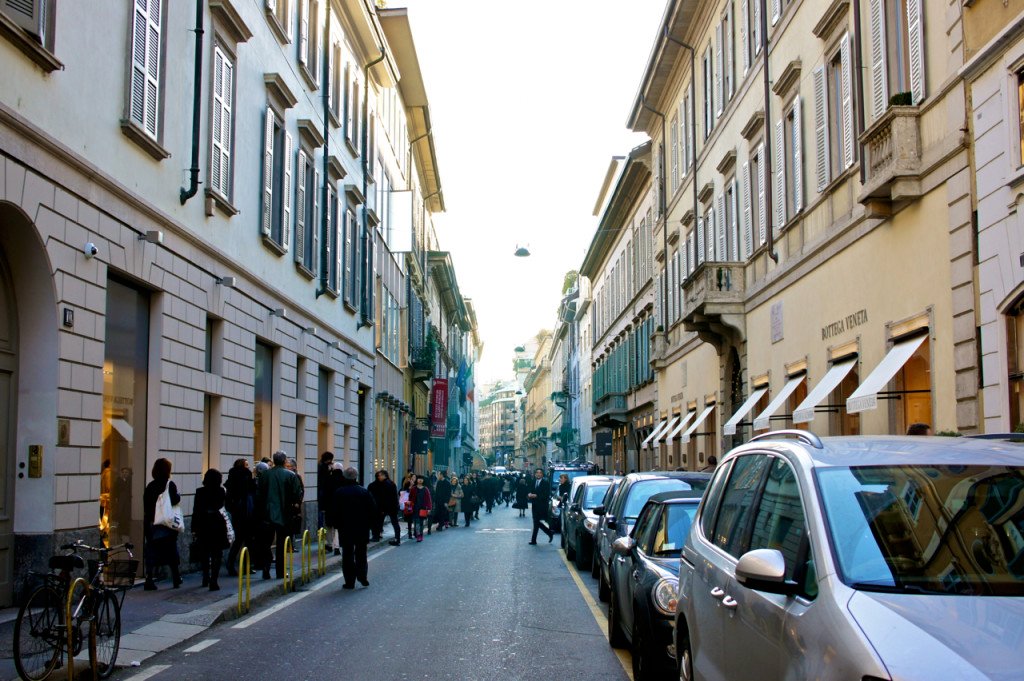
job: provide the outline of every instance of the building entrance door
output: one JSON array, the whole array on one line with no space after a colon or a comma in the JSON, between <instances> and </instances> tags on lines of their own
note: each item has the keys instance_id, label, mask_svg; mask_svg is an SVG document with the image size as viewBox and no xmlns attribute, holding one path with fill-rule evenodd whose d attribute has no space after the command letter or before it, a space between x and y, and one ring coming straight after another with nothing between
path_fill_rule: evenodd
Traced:
<instances>
[{"instance_id":1,"label":"building entrance door","mask_svg":"<svg viewBox=\"0 0 1024 681\"><path fill-rule=\"evenodd\" d=\"M13 473L15 457L15 432L17 397L16 382L17 350L17 318L14 302L13 289L4 257L0 251L0 606L11 605L12 597L14 486Z\"/></svg>"}]
</instances>

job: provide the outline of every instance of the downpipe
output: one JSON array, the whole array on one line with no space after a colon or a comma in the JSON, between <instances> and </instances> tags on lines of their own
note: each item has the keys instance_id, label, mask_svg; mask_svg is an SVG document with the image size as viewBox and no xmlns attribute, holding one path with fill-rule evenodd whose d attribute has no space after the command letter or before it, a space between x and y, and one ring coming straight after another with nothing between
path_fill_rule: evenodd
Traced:
<instances>
[{"instance_id":1,"label":"downpipe","mask_svg":"<svg viewBox=\"0 0 1024 681\"><path fill-rule=\"evenodd\" d=\"M199 182L200 109L201 103L202 77L202 58L204 30L203 25L203 0L196 0L195 52L194 67L193 121L190 176L189 188L181 188L179 198L182 206L198 192Z\"/></svg>"},{"instance_id":2,"label":"downpipe","mask_svg":"<svg viewBox=\"0 0 1024 681\"><path fill-rule=\"evenodd\" d=\"M386 53L383 47L378 47L380 56L363 66L363 76L364 94L362 104L361 154L363 207L362 214L362 226L360 238L362 258L360 265L362 288L360 292L360 310L356 330L373 325L370 319L370 294L374 283L369 280L373 270L371 262L374 254L367 251L373 246L368 237L368 217L367 194L369 181L368 174L368 162L367 155L370 151L368 147L368 117L369 69L386 59Z\"/></svg>"}]
</instances>

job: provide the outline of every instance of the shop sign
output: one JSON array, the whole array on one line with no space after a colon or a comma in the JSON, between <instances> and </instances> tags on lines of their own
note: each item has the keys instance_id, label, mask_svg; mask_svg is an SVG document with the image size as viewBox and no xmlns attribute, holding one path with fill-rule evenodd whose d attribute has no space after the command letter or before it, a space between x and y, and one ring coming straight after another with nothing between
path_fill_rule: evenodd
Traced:
<instances>
[{"instance_id":1,"label":"shop sign","mask_svg":"<svg viewBox=\"0 0 1024 681\"><path fill-rule=\"evenodd\" d=\"M433 381L431 399L431 437L442 438L446 436L448 398L448 380L445 378L435 378Z\"/></svg>"},{"instance_id":2,"label":"shop sign","mask_svg":"<svg viewBox=\"0 0 1024 681\"><path fill-rule=\"evenodd\" d=\"M858 311L822 327L821 332L823 341L831 339L868 322L868 316L865 308Z\"/></svg>"}]
</instances>

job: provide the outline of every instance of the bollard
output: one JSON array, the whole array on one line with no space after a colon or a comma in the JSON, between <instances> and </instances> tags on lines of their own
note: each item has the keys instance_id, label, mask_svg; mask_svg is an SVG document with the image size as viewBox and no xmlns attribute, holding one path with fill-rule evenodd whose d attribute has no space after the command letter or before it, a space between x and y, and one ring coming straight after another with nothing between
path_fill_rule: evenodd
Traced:
<instances>
[{"instance_id":1,"label":"bollard","mask_svg":"<svg viewBox=\"0 0 1024 681\"><path fill-rule=\"evenodd\" d=\"M308 529L303 531L300 557L301 571L301 578L304 585L312 579L312 558L310 540L310 533Z\"/></svg>"},{"instance_id":2,"label":"bollard","mask_svg":"<svg viewBox=\"0 0 1024 681\"><path fill-rule=\"evenodd\" d=\"M318 572L321 577L326 573L326 549L325 542L327 534L327 529L322 527L318 531L317 535L318 549Z\"/></svg>"},{"instance_id":3,"label":"bollard","mask_svg":"<svg viewBox=\"0 0 1024 681\"><path fill-rule=\"evenodd\" d=\"M288 593L289 589L294 587L293 564L293 549L291 536L285 537L283 553L284 559L284 576L283 580L284 592Z\"/></svg>"},{"instance_id":4,"label":"bollard","mask_svg":"<svg viewBox=\"0 0 1024 681\"><path fill-rule=\"evenodd\" d=\"M250 589L251 585L250 564L249 552L247 547L242 547L239 555L238 578L238 612L239 616L249 611L250 607ZM243 576L245 581L245 605L243 610L242 590Z\"/></svg>"},{"instance_id":5,"label":"bollard","mask_svg":"<svg viewBox=\"0 0 1024 681\"><path fill-rule=\"evenodd\" d=\"M75 665L74 650L74 638L75 623L73 619L72 603L75 596L76 590L80 583L85 589L84 596L87 596L90 588L89 582L85 579L80 577L72 581L67 593L68 593L65 609L65 624L67 639L67 677L69 681L74 679L74 669ZM93 662L96 656L92 655Z\"/></svg>"}]
</instances>

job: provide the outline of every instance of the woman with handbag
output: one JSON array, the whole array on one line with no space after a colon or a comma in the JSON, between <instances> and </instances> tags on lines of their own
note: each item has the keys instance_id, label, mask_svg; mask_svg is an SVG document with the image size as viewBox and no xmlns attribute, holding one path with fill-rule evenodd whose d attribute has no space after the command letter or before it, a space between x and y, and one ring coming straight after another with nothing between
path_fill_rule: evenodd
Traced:
<instances>
[{"instance_id":1,"label":"woman with handbag","mask_svg":"<svg viewBox=\"0 0 1024 681\"><path fill-rule=\"evenodd\" d=\"M464 496L464 490L456 475L452 474L450 483L452 490L449 502L450 520L453 527L458 527L459 514L462 512L462 508Z\"/></svg>"},{"instance_id":2,"label":"woman with handbag","mask_svg":"<svg viewBox=\"0 0 1024 681\"><path fill-rule=\"evenodd\" d=\"M407 475L403 481L402 487L399 496L399 506L405 522L407 526L408 538L413 539L412 527L413 525L413 505L410 494L412 489L415 485L415 478L411 475Z\"/></svg>"},{"instance_id":3,"label":"woman with handbag","mask_svg":"<svg viewBox=\"0 0 1024 681\"><path fill-rule=\"evenodd\" d=\"M221 484L223 475L217 470L211 468L205 473L201 487L195 491L192 521L192 530L203 576L202 585L208 587L211 592L219 590L218 578L224 549L228 547L227 519L224 514L225 491Z\"/></svg>"},{"instance_id":4,"label":"woman with handbag","mask_svg":"<svg viewBox=\"0 0 1024 681\"><path fill-rule=\"evenodd\" d=\"M145 488L143 500L144 508L144 556L146 576L144 590L156 590L155 577L156 567L167 565L171 572L173 588L178 588L182 582L179 569L180 559L177 544L179 529L172 528L165 512L167 506L174 508L180 504L180 497L174 482L170 480L172 465L167 458L159 458L154 463L151 471L153 479ZM161 522L156 522L156 514L158 502L161 506Z\"/></svg>"},{"instance_id":5,"label":"woman with handbag","mask_svg":"<svg viewBox=\"0 0 1024 681\"><path fill-rule=\"evenodd\" d=\"M429 490L426 486L426 479L422 476L417 476L416 481L416 485L410 491L410 497L413 504L413 513L414 533L417 542L422 542L423 538L423 530L424 522L429 523L429 519L430 513L433 507L431 495Z\"/></svg>"}]
</instances>

